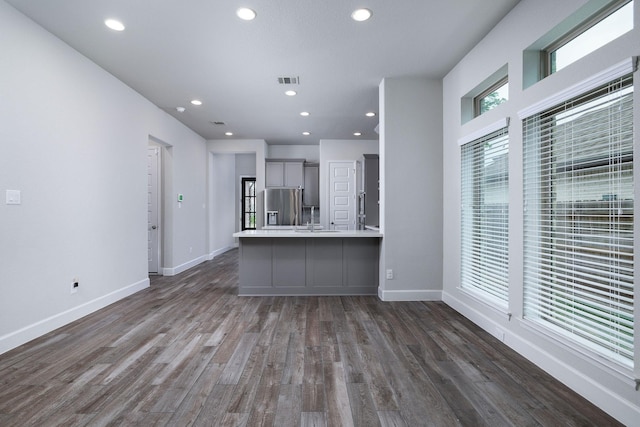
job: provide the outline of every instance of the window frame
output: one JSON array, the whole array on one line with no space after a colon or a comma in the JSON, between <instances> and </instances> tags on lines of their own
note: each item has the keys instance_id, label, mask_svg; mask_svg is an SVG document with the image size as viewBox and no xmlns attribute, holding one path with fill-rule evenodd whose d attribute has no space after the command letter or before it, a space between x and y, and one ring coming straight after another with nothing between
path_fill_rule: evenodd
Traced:
<instances>
[{"instance_id":1,"label":"window frame","mask_svg":"<svg viewBox=\"0 0 640 427\"><path fill-rule=\"evenodd\" d=\"M507 62L483 80L472 89L460 98L460 114L461 124L464 124L473 120L479 117L476 115L475 98L476 98L489 90L495 90L497 84L498 84L506 78L508 83L509 69L509 64ZM486 112L487 114L496 109L493 109Z\"/></svg>"},{"instance_id":2,"label":"window frame","mask_svg":"<svg viewBox=\"0 0 640 427\"><path fill-rule=\"evenodd\" d=\"M508 118L480 131L478 135L472 135L459 141L461 153L461 226L460 249L460 289L479 299L493 307L506 312L509 305L509 133ZM497 224L496 218L482 217L492 210L491 204L485 202L489 188L485 185L486 171L483 166L491 152L485 149L490 142L500 142L499 149L505 151L506 161L498 172L506 177L499 182L506 185L506 199L503 203L506 207L501 214L501 219L507 219L501 230L506 234L506 239L493 240L488 236L487 229L492 228ZM493 264L493 268L486 268L487 259Z\"/></svg>"},{"instance_id":3,"label":"window frame","mask_svg":"<svg viewBox=\"0 0 640 427\"><path fill-rule=\"evenodd\" d=\"M540 52L540 65L542 78L548 77L556 72L552 70L553 61L551 56L560 49L592 28L596 26L605 19L630 3L635 0L618 0L607 5L572 29L545 47Z\"/></svg>"},{"instance_id":4,"label":"window frame","mask_svg":"<svg viewBox=\"0 0 640 427\"><path fill-rule=\"evenodd\" d=\"M490 94L496 91L500 88L509 83L508 75L506 75L473 98L473 112L474 118L479 116L491 110L483 111L481 107L482 104L482 100L486 98ZM508 98L504 101L504 102L508 102ZM501 103L497 105L501 105Z\"/></svg>"},{"instance_id":5,"label":"window frame","mask_svg":"<svg viewBox=\"0 0 640 427\"><path fill-rule=\"evenodd\" d=\"M604 205L619 199L615 198L590 201L586 200L568 199L564 201L556 198L562 179L562 174L591 170L597 173L597 168L612 164L619 165L620 170L625 166L630 166L632 175L630 187L633 194L633 184L635 173L633 154L633 134L631 138L631 153L622 150L613 157L581 156L569 158L570 162L550 163L557 148L565 149L571 146L553 147L559 125L556 118L562 112L575 107L586 106L591 102L606 97L606 93L618 93L630 87L633 94L634 82L632 75L620 75L603 84L587 89L580 93L539 110L519 115L523 122L523 192L525 207L524 218L524 263L529 269L525 268L523 288L525 297L523 303L523 317L545 331L557 334L559 340L568 341L600 357L596 360L610 360L617 365L632 369L638 356L633 350L630 358L626 357L622 346L604 345L595 331L592 336L583 331L590 328L587 313L596 312L595 304L589 303L600 290L597 282L602 279L593 278L594 285L583 283L580 277L585 267L578 267L567 284L557 284L555 275L565 277L567 261L561 259L557 267L555 257L565 257L562 247L565 236L573 236L573 228L563 229L568 226L562 222L583 224L581 217L589 218L589 229L577 234L578 237L589 236L585 241L572 250L579 265L583 256L580 250L583 246L597 256L597 260L606 259L597 247L587 246L598 241L592 237L598 235L598 223L592 218L597 210L602 210ZM573 327L562 326L559 320L552 321L545 319L545 308L539 308L543 301L548 311L552 303L567 304L567 300L569 305L558 305L555 313L559 319L563 316L557 314L569 306ZM635 234L635 196L631 200L631 239ZM614 343L623 343L611 328L606 336ZM631 253L631 281L634 281L634 251L632 246ZM574 297L558 296L574 288L579 289ZM630 314L632 337L636 334L633 322L635 311L635 306ZM563 205L571 206L572 212L563 220ZM599 183L619 183L606 176ZM623 219L612 220L610 215L608 224L615 224ZM604 239L610 239L617 235L604 233ZM554 277L553 281L546 280L543 284L541 277ZM531 201L528 197L530 193L539 195ZM612 309L611 313L622 313L620 309ZM627 130L624 126L608 129ZM596 270L604 276L608 270L604 270ZM557 299L543 300L555 294ZM630 201L620 198L620 205ZM632 287L630 292L632 301L635 300ZM552 206L550 202L554 202L553 207L543 209L542 206ZM621 304L619 297L612 304ZM624 314L620 314L617 320L622 321ZM616 289L610 283L606 289ZM584 174L587 179L596 175ZM609 290L609 296L618 294ZM575 145L572 137L568 144ZM533 276L538 278L536 282L531 281ZM634 132L632 121L630 132ZM598 262L595 266L606 265ZM577 144L585 144L578 139ZM609 211L617 209L609 206ZM618 215L622 218L622 212L618 211ZM544 276L538 276L542 270ZM590 109L583 109L586 114ZM536 121L543 124L532 124ZM594 123L590 121L583 125ZM617 290L622 293L622 287Z\"/></svg>"}]
</instances>

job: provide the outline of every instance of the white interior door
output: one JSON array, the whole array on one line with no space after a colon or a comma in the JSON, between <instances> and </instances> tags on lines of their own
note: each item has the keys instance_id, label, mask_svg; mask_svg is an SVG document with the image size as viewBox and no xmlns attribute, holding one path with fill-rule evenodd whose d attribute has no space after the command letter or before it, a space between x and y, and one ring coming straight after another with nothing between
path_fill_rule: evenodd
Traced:
<instances>
[{"instance_id":1,"label":"white interior door","mask_svg":"<svg viewBox=\"0 0 640 427\"><path fill-rule=\"evenodd\" d=\"M356 220L355 198L356 194L355 161L332 161L328 163L330 169L329 176L330 196L329 217L330 229L341 230L354 230L356 227Z\"/></svg>"},{"instance_id":2,"label":"white interior door","mask_svg":"<svg viewBox=\"0 0 640 427\"><path fill-rule=\"evenodd\" d=\"M160 233L159 224L160 208L159 204L160 198L160 149L156 147L149 147L148 152L148 268L149 274L158 274L160 266L160 250L159 239Z\"/></svg>"}]
</instances>

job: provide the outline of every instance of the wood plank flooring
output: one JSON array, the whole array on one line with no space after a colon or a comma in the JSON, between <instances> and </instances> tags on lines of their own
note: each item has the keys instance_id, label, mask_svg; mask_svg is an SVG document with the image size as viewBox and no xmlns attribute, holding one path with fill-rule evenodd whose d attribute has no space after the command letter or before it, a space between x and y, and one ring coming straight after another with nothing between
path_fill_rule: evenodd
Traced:
<instances>
[{"instance_id":1,"label":"wood plank flooring","mask_svg":"<svg viewBox=\"0 0 640 427\"><path fill-rule=\"evenodd\" d=\"M617 422L442 303L434 302L384 303L373 297L236 297L238 253L235 249L175 277L154 277L150 288L0 356L0 426L190 426L504 426L615 426Z\"/></svg>"}]
</instances>

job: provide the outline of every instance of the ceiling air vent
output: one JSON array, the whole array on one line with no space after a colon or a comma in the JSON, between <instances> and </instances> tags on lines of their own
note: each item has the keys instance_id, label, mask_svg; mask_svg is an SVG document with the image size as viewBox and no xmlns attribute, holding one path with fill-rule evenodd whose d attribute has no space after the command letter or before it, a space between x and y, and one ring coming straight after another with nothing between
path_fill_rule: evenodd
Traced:
<instances>
[{"instance_id":1,"label":"ceiling air vent","mask_svg":"<svg viewBox=\"0 0 640 427\"><path fill-rule=\"evenodd\" d=\"M278 77L278 83L284 85L295 85L299 84L299 77L295 76L297 77Z\"/></svg>"},{"instance_id":2,"label":"ceiling air vent","mask_svg":"<svg viewBox=\"0 0 640 427\"><path fill-rule=\"evenodd\" d=\"M219 126L220 125L225 125L225 122L221 121L211 121L210 123L213 125Z\"/></svg>"}]
</instances>

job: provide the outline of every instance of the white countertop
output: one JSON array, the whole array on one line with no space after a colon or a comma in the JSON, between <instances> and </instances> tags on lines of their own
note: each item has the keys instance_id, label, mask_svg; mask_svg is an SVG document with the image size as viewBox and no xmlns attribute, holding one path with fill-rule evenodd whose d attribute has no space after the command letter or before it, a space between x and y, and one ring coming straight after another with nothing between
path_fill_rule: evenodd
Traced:
<instances>
[{"instance_id":1,"label":"white countertop","mask_svg":"<svg viewBox=\"0 0 640 427\"><path fill-rule=\"evenodd\" d=\"M298 229L299 230L287 229L262 229L260 230L247 230L234 233L232 237L247 238L272 238L276 237L293 238L380 238L384 235L378 231L364 230L351 230L347 231L329 230L319 230L311 232L306 230Z\"/></svg>"},{"instance_id":2,"label":"white countertop","mask_svg":"<svg viewBox=\"0 0 640 427\"><path fill-rule=\"evenodd\" d=\"M291 225L268 225L262 227L262 230L289 230L306 229L309 227L306 225L297 225L299 226ZM319 225L314 226L317 230L321 230L325 228L324 227Z\"/></svg>"}]
</instances>

